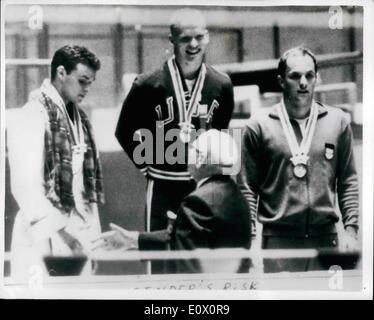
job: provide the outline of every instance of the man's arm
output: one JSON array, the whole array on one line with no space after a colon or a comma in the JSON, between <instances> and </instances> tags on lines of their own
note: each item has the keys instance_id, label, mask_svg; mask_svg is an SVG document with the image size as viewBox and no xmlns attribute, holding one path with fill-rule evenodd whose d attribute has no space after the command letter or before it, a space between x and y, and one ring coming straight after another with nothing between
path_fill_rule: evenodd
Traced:
<instances>
[{"instance_id":1,"label":"man's arm","mask_svg":"<svg viewBox=\"0 0 374 320\"><path fill-rule=\"evenodd\" d=\"M138 244L138 249L141 250L166 250L169 244L170 240L170 232L167 228L162 230L149 232L141 232L139 233Z\"/></svg>"},{"instance_id":2,"label":"man's arm","mask_svg":"<svg viewBox=\"0 0 374 320\"><path fill-rule=\"evenodd\" d=\"M108 231L101 234L97 239L93 240L93 250L104 250L108 251L115 250L128 250L132 249L139 250L165 250L169 244L170 238L170 234L171 230L167 229L161 230L160 231L146 232L130 231L112 223L110 225L111 231Z\"/></svg>"},{"instance_id":3,"label":"man's arm","mask_svg":"<svg viewBox=\"0 0 374 320\"><path fill-rule=\"evenodd\" d=\"M44 151L45 115L42 106L36 101L32 101L20 110L17 118L15 122L7 126L8 152L11 177L11 190L23 215L30 222L30 231L34 241L45 240L66 226L67 222L67 218L48 200L45 194L44 183Z\"/></svg>"},{"instance_id":4,"label":"man's arm","mask_svg":"<svg viewBox=\"0 0 374 320\"><path fill-rule=\"evenodd\" d=\"M133 162L138 169L145 173L147 167L145 163L142 164L137 161L133 156L135 148L141 143L141 133L139 129L147 128L146 124L151 115L149 114L144 114L143 110L145 110L143 104L146 103L146 94L140 85L138 85L135 81L122 106L122 107L115 132L115 135L119 143L128 156Z\"/></svg>"},{"instance_id":5,"label":"man's arm","mask_svg":"<svg viewBox=\"0 0 374 320\"><path fill-rule=\"evenodd\" d=\"M222 100L222 105L220 105L217 111L213 115L212 124L212 128L219 129L217 130L223 129L227 129L232 116L233 111L234 107L234 101L233 86L231 80L227 78L227 82L223 85Z\"/></svg>"},{"instance_id":6,"label":"man's arm","mask_svg":"<svg viewBox=\"0 0 374 320\"><path fill-rule=\"evenodd\" d=\"M252 131L249 127L246 127L243 134L242 138L241 155L241 170L238 176L238 184L243 194L247 200L250 209L251 221L252 233L252 237L256 237L257 208L258 210L258 194L257 190L258 182L258 159L260 143L256 133Z\"/></svg>"},{"instance_id":7,"label":"man's arm","mask_svg":"<svg viewBox=\"0 0 374 320\"><path fill-rule=\"evenodd\" d=\"M346 231L346 235L350 236L350 238L357 239L357 235L359 224L359 196L357 172L354 160L353 143L353 134L350 125L347 124L339 139L338 152L337 190L339 205L342 215L344 227ZM349 243L347 247L351 247Z\"/></svg>"},{"instance_id":8,"label":"man's arm","mask_svg":"<svg viewBox=\"0 0 374 320\"><path fill-rule=\"evenodd\" d=\"M214 232L214 215L209 206L201 198L194 196L188 196L182 202L178 210L177 216L171 238L171 248L174 250L192 250L192 249L208 247L208 234Z\"/></svg>"}]
</instances>

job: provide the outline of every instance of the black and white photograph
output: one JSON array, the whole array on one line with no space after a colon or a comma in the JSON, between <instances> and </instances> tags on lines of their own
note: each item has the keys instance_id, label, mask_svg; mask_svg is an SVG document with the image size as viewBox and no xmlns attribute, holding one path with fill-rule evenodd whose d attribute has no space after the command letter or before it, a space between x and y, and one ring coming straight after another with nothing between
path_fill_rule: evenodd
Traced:
<instances>
[{"instance_id":1,"label":"black and white photograph","mask_svg":"<svg viewBox=\"0 0 374 320\"><path fill-rule=\"evenodd\" d=\"M371 104L374 98L374 1L131 1L55 1L10 0L1 2L1 23L0 240L0 297L7 299L239 299L373 299L373 268L374 116ZM228 314L224 305L212 305L214 314ZM145 314L161 315L162 309L152 306Z\"/></svg>"}]
</instances>

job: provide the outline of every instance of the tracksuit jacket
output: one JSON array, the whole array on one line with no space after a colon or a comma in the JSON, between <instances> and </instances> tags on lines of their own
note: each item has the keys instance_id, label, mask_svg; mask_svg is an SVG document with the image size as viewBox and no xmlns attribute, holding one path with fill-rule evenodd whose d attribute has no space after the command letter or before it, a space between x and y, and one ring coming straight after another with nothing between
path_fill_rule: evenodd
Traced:
<instances>
[{"instance_id":1,"label":"tracksuit jacket","mask_svg":"<svg viewBox=\"0 0 374 320\"><path fill-rule=\"evenodd\" d=\"M275 106L268 109L249 119L243 135L242 146L242 166L238 182L250 205L252 215L257 215L258 221L263 224L263 235L305 237L311 237L336 233L335 224L340 218L336 204L336 195L345 227L350 226L358 227L359 214L358 183L353 153L353 134L347 118L340 109L327 106L318 103L318 119L310 150L306 176L298 179L293 173L293 166L290 160L292 155L289 147ZM299 143L302 135L295 120L290 119Z\"/></svg>"}]
</instances>

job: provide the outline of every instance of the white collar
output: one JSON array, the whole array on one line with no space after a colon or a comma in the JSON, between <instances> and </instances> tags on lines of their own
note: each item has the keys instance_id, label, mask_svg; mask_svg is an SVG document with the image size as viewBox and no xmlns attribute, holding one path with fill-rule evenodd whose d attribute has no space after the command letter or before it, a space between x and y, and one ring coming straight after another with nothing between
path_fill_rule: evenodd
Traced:
<instances>
[{"instance_id":1,"label":"white collar","mask_svg":"<svg viewBox=\"0 0 374 320\"><path fill-rule=\"evenodd\" d=\"M45 79L42 84L40 88L40 90L49 96L53 101L55 103L61 108L65 108L65 104L61 96L58 92L57 90L51 82L50 79Z\"/></svg>"},{"instance_id":2,"label":"white collar","mask_svg":"<svg viewBox=\"0 0 374 320\"><path fill-rule=\"evenodd\" d=\"M199 188L203 183L207 181L210 177L206 177L202 179L197 182L197 187L195 188Z\"/></svg>"},{"instance_id":3,"label":"white collar","mask_svg":"<svg viewBox=\"0 0 374 320\"><path fill-rule=\"evenodd\" d=\"M84 138L82 134L81 135L82 129L82 125L80 119L79 112L75 113L76 117L76 121L77 122L73 123L68 115L65 104L61 96L55 87L51 82L50 79L45 79L41 85L40 90L46 94L47 96L51 98L53 102L57 105L66 116L72 134L76 144L84 144Z\"/></svg>"}]
</instances>

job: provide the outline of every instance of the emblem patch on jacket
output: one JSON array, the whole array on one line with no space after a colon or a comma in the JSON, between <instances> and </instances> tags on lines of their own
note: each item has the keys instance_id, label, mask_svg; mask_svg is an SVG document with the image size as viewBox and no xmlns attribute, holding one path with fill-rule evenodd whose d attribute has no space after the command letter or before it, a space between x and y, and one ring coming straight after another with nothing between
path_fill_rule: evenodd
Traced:
<instances>
[{"instance_id":1,"label":"emblem patch on jacket","mask_svg":"<svg viewBox=\"0 0 374 320\"><path fill-rule=\"evenodd\" d=\"M325 146L325 158L328 160L330 160L334 158L335 152L335 146L332 144L326 143Z\"/></svg>"}]
</instances>

